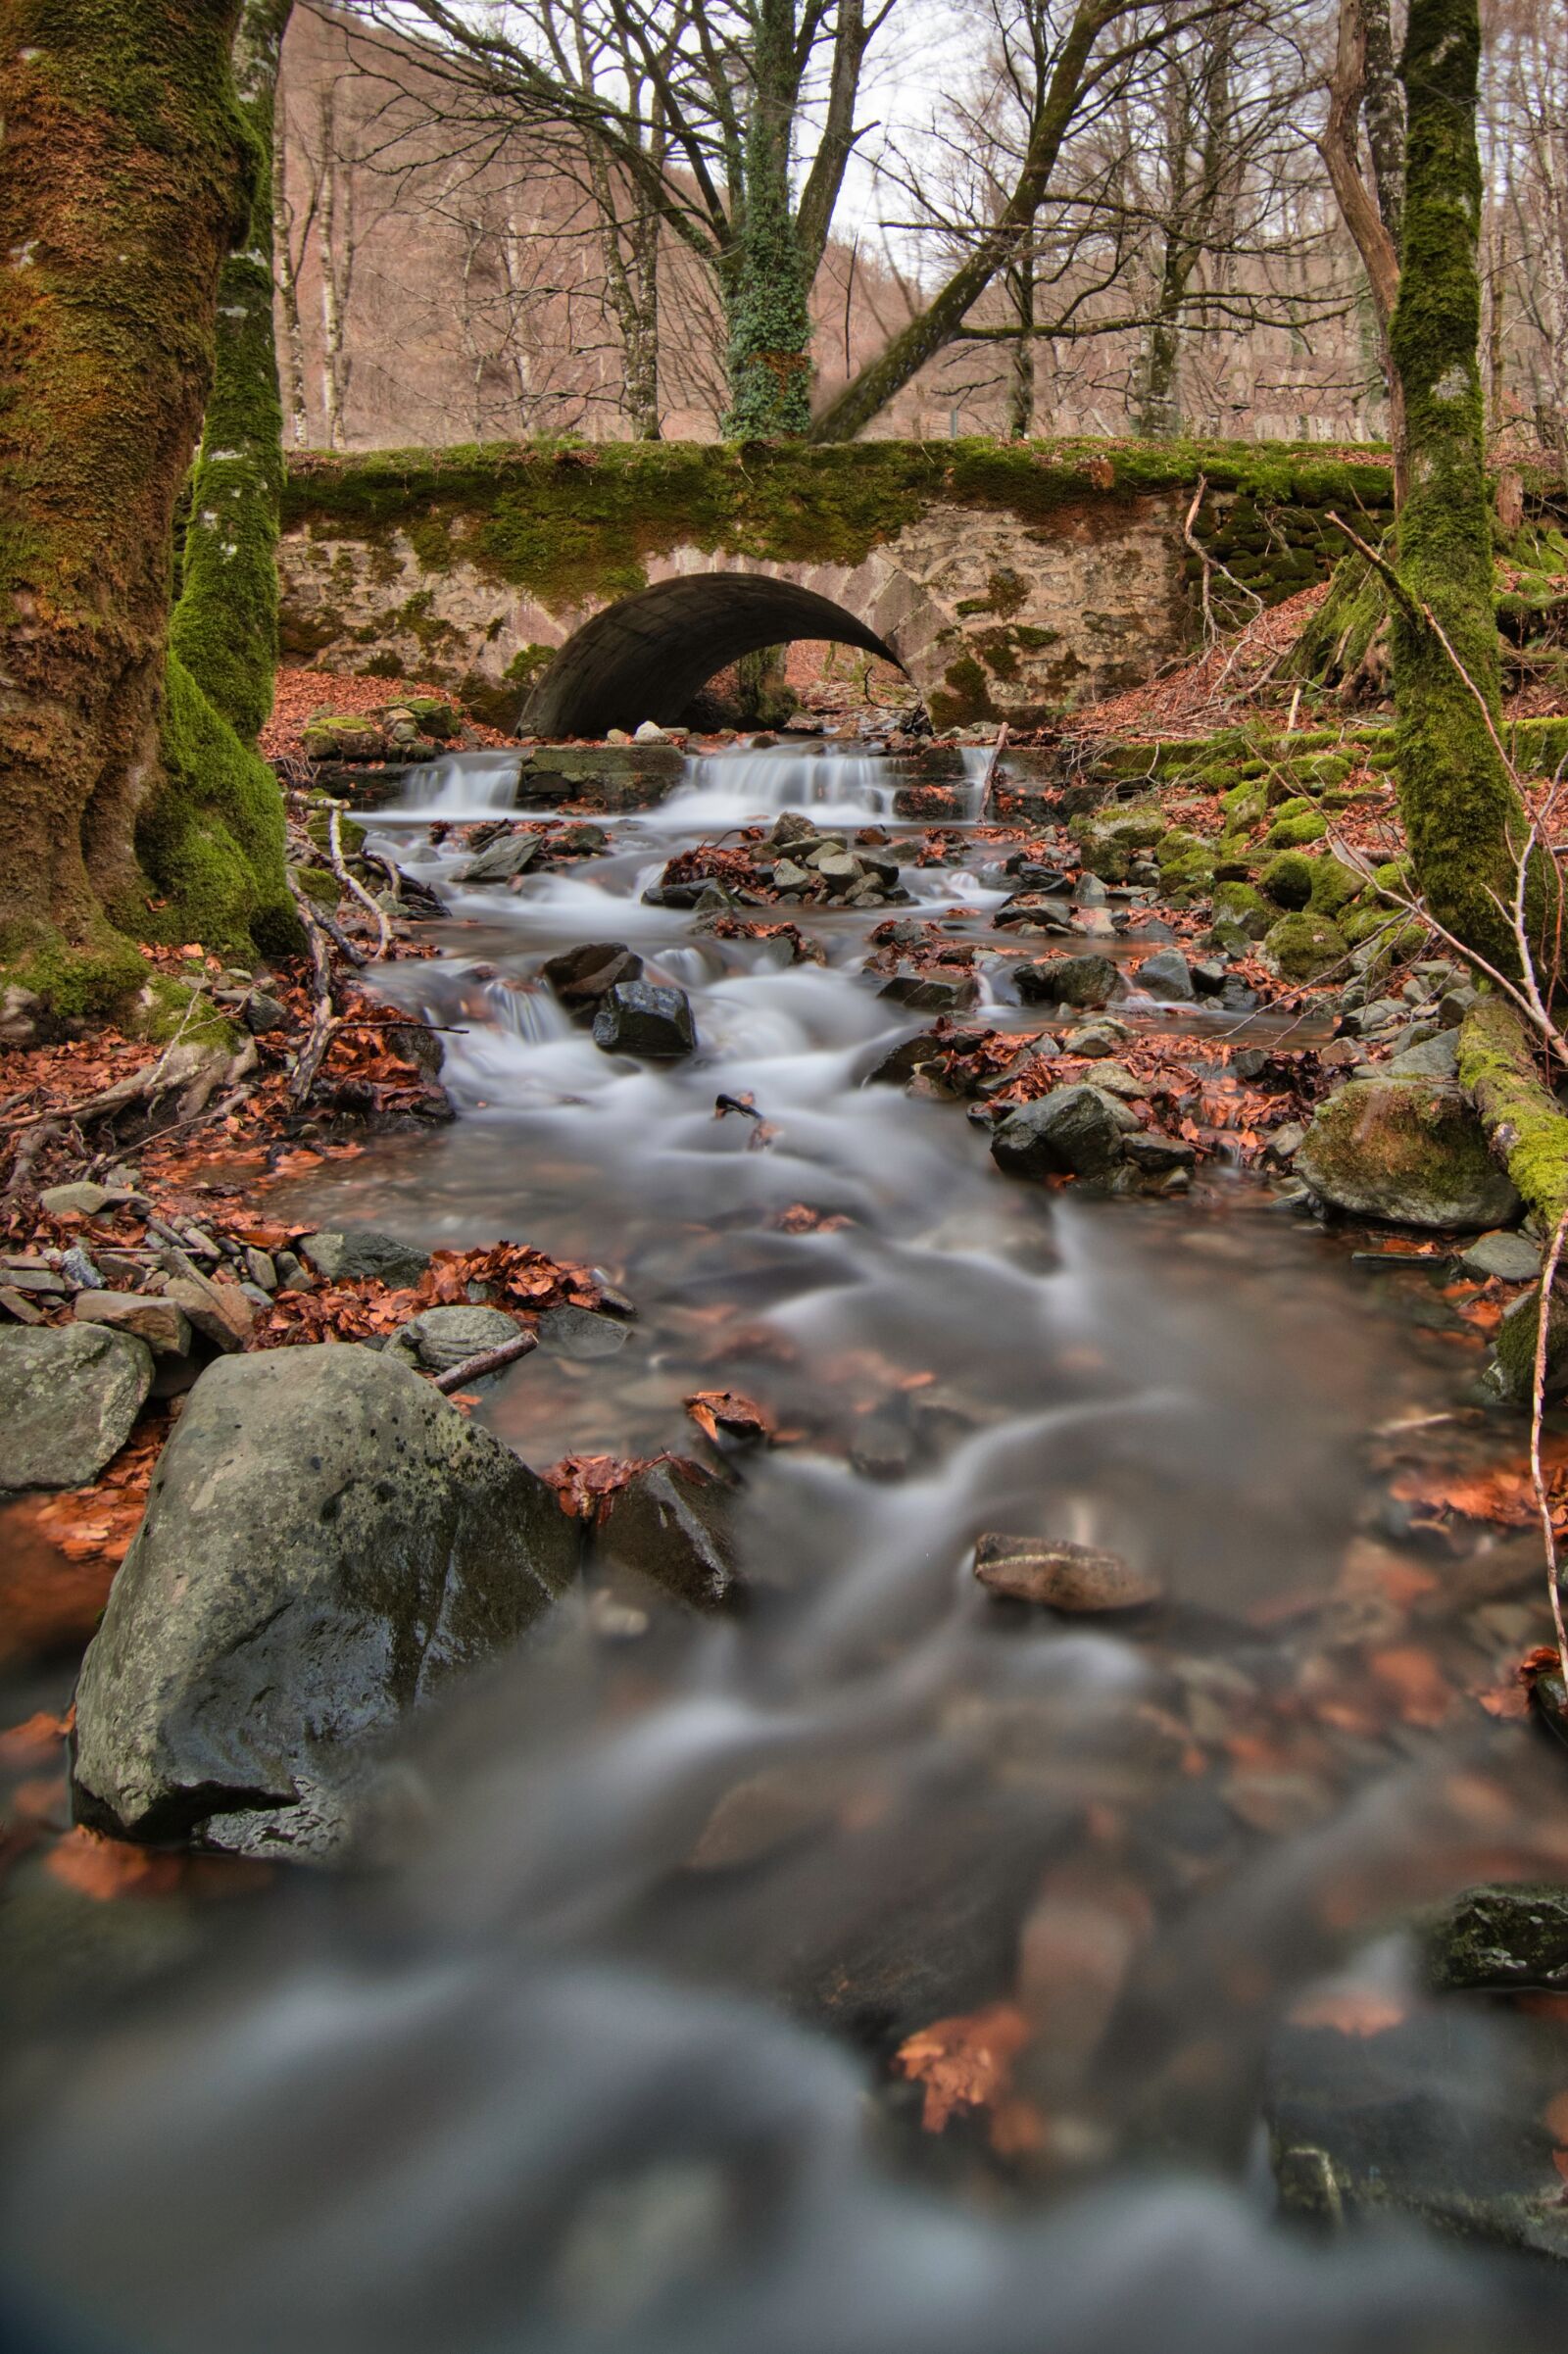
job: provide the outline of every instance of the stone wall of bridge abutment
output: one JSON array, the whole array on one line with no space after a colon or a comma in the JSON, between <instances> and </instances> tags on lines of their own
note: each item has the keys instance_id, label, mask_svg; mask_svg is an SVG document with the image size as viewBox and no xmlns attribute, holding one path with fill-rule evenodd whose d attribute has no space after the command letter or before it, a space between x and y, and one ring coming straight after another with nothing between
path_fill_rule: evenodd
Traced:
<instances>
[{"instance_id":1,"label":"stone wall of bridge abutment","mask_svg":"<svg viewBox=\"0 0 1568 2354\"><path fill-rule=\"evenodd\" d=\"M299 459L292 464L280 554L285 657L326 668L423 679L455 689L476 713L512 725L524 708L624 723L676 712L615 708L612 686L573 705L564 671L586 672L590 648L640 639L651 655L627 680L715 672L747 643L839 636L899 661L939 726L1000 717L1027 726L1148 680L1199 642L1205 564L1210 603L1221 619L1237 619L1326 575L1343 543L1326 515L1350 506L1375 530L1388 506L1388 469L1373 453L1093 444L874 444L838 449L620 445L589 452L516 447Z\"/></svg>"}]
</instances>

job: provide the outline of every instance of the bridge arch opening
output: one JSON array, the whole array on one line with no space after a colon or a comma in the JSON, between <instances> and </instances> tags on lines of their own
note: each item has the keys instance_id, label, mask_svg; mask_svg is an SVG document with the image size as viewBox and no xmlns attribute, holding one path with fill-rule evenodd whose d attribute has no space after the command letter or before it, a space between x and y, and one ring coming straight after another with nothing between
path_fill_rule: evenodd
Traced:
<instances>
[{"instance_id":1,"label":"bridge arch opening","mask_svg":"<svg viewBox=\"0 0 1568 2354\"><path fill-rule=\"evenodd\" d=\"M523 730L546 737L602 735L612 727L631 729L648 719L666 725L678 722L703 684L742 656L799 639L847 643L902 667L899 656L869 627L830 599L797 584L765 575L723 572L690 575L657 584L608 608L573 633L539 680L523 711Z\"/></svg>"}]
</instances>

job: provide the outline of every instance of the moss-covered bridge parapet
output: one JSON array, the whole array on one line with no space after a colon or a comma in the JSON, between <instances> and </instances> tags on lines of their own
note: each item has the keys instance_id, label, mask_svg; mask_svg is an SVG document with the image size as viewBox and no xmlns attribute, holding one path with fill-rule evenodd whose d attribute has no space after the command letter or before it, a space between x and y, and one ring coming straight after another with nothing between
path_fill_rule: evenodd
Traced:
<instances>
[{"instance_id":1,"label":"moss-covered bridge parapet","mask_svg":"<svg viewBox=\"0 0 1568 2354\"><path fill-rule=\"evenodd\" d=\"M1210 596L1222 617L1280 600L1324 574L1343 544L1326 518L1332 509L1378 526L1391 510L1390 470L1381 453L1293 445L1146 445L1098 441L1005 444L969 440L844 445L505 445L294 459L289 469L282 553L284 649L332 668L438 678L484 714L510 719L577 631L628 598L702 574L772 580L828 602L903 662L940 724L1004 715L1027 723L1144 681L1196 640L1204 566L1186 525L1201 484L1191 535L1225 571L1209 573ZM740 648L715 646L715 667Z\"/></svg>"}]
</instances>

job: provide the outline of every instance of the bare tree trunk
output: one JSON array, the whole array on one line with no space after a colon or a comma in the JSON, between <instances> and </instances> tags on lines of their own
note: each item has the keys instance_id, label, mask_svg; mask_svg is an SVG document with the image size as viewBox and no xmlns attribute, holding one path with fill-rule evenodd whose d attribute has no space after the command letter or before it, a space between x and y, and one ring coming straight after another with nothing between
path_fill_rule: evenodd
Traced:
<instances>
[{"instance_id":1,"label":"bare tree trunk","mask_svg":"<svg viewBox=\"0 0 1568 2354\"><path fill-rule=\"evenodd\" d=\"M334 450L346 447L344 341L345 321L355 258L351 174L340 175L334 87L329 81L321 93L319 112L321 185L319 217L319 255L322 338L322 403L326 445Z\"/></svg>"},{"instance_id":2,"label":"bare tree trunk","mask_svg":"<svg viewBox=\"0 0 1568 2354\"><path fill-rule=\"evenodd\" d=\"M306 349L293 246L294 219L286 184L286 124L280 113L274 123L273 167L275 247L274 271L278 298L283 317L286 354L283 386L289 438L296 449L304 447L308 438L307 371Z\"/></svg>"},{"instance_id":3,"label":"bare tree trunk","mask_svg":"<svg viewBox=\"0 0 1568 2354\"><path fill-rule=\"evenodd\" d=\"M1015 440L1031 439L1035 429L1035 366L1036 279L1034 256L1030 254L1006 273L1019 332L1011 351L1009 377L1007 423L1008 438Z\"/></svg>"},{"instance_id":4,"label":"bare tree trunk","mask_svg":"<svg viewBox=\"0 0 1568 2354\"><path fill-rule=\"evenodd\" d=\"M1385 87L1380 46L1375 107L1378 129L1372 134L1374 77L1370 74L1369 46L1389 45L1388 0L1341 0L1336 62L1330 84L1327 119L1319 144L1338 206L1365 269L1377 324L1380 360L1388 394L1396 508L1403 505L1408 470L1402 387L1391 354L1390 335L1399 289L1398 226L1392 225L1385 208L1392 208L1396 225L1402 215L1402 166L1386 148L1396 123L1402 139L1402 113L1391 71ZM1363 108L1367 111L1376 183L1369 187L1360 168L1358 126Z\"/></svg>"},{"instance_id":5,"label":"bare tree trunk","mask_svg":"<svg viewBox=\"0 0 1568 2354\"><path fill-rule=\"evenodd\" d=\"M812 423L808 437L814 441L852 440L953 337L989 283L1028 236L1044 203L1058 157L1077 111L1092 54L1101 31L1121 12L1122 0L1080 0L1058 50L1049 83L1042 93L1017 181L993 226L905 329L834 398Z\"/></svg>"}]
</instances>

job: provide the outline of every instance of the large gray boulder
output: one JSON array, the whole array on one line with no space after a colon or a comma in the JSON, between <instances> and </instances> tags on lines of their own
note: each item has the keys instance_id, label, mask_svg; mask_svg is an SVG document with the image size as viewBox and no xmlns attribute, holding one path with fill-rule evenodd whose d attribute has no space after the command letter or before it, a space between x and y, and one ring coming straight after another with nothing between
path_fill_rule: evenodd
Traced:
<instances>
[{"instance_id":1,"label":"large gray boulder","mask_svg":"<svg viewBox=\"0 0 1568 2354\"><path fill-rule=\"evenodd\" d=\"M1295 1170L1326 1203L1359 1216L1440 1230L1471 1231L1508 1224L1520 1213L1520 1200L1505 1170L1492 1158L1479 1118L1461 1088L1436 1079L1375 1077L1352 1080L1320 1104L1295 1161Z\"/></svg>"},{"instance_id":2,"label":"large gray boulder","mask_svg":"<svg viewBox=\"0 0 1568 2354\"><path fill-rule=\"evenodd\" d=\"M1125 1104L1088 1084L1059 1088L1047 1097L1022 1104L994 1130L991 1146L994 1160L1007 1174L1033 1178L1068 1173L1092 1180L1106 1180L1123 1160L1123 1137L1139 1129L1141 1123Z\"/></svg>"},{"instance_id":3,"label":"large gray boulder","mask_svg":"<svg viewBox=\"0 0 1568 2354\"><path fill-rule=\"evenodd\" d=\"M94 1481L124 1443L153 1382L153 1355L142 1340L105 1327L77 1323L54 1327L7 1327L0 1330L0 1491L72 1489Z\"/></svg>"},{"instance_id":4,"label":"large gray boulder","mask_svg":"<svg viewBox=\"0 0 1568 2354\"><path fill-rule=\"evenodd\" d=\"M674 1058L694 1051L697 1041L689 1000L683 990L639 980L616 982L601 999L592 1024L593 1043L604 1051L656 1058Z\"/></svg>"},{"instance_id":5,"label":"large gray boulder","mask_svg":"<svg viewBox=\"0 0 1568 2354\"><path fill-rule=\"evenodd\" d=\"M217 1844L327 1852L347 1837L381 1744L444 1681L511 1646L564 1589L574 1573L577 1536L542 1481L486 1430L471 1425L428 1382L393 1357L357 1347L320 1345L217 1360L199 1379L154 1476L143 1524L117 1578L78 1685L74 1788L78 1820L139 1841L168 1841L201 1832Z\"/></svg>"}]
</instances>

